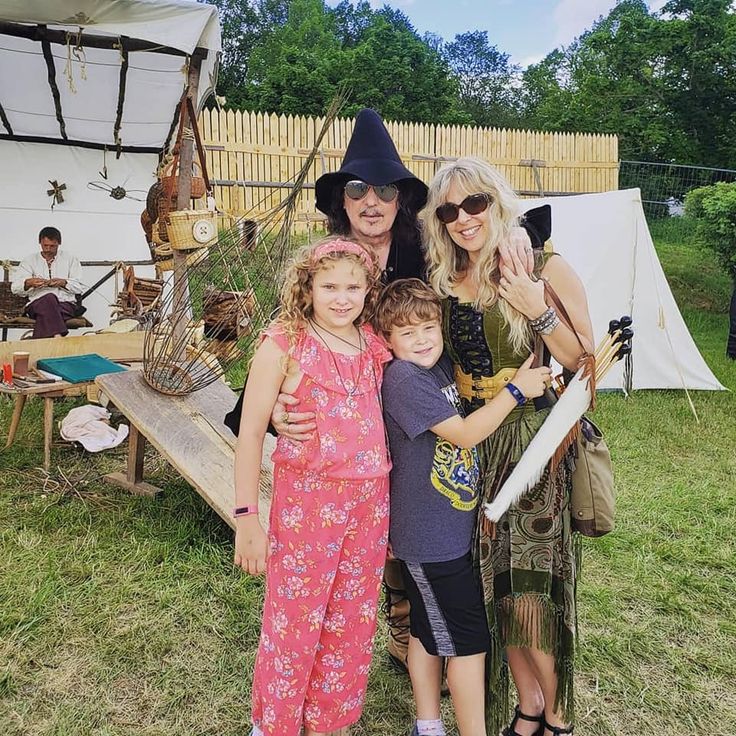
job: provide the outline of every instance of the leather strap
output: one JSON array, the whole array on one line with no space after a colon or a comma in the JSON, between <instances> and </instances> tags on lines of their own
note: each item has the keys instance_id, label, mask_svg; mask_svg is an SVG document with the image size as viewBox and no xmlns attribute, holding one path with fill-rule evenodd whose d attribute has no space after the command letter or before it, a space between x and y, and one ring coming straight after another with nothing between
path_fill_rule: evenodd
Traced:
<instances>
[{"instance_id":1,"label":"leather strap","mask_svg":"<svg viewBox=\"0 0 736 736\"><path fill-rule=\"evenodd\" d=\"M171 164L171 175L167 182L165 195L170 198L172 194L177 171L184 130L188 122L193 132L200 165L207 193L211 191L211 187L206 165L205 151L202 143L192 100L186 88L180 101L179 125L174 150L174 155Z\"/></svg>"},{"instance_id":2,"label":"leather strap","mask_svg":"<svg viewBox=\"0 0 736 736\"><path fill-rule=\"evenodd\" d=\"M192 98L188 95L186 100L189 117L194 136L199 158L202 174L205 184L206 191L210 192L211 188L207 170L204 148L201 139L196 116L193 105Z\"/></svg>"},{"instance_id":3,"label":"leather strap","mask_svg":"<svg viewBox=\"0 0 736 736\"><path fill-rule=\"evenodd\" d=\"M564 305L547 279L542 278L545 288L545 294L549 299L557 311L562 322L572 331L576 338L582 351L578 364L580 366L586 366L584 375L587 379L591 394L591 409L594 408L596 391L595 378L595 357L585 347L579 334L575 328L571 319ZM568 372L563 366L563 380L566 385L572 376L572 372ZM537 342L543 344L541 336L537 334ZM535 343L535 355L537 345Z\"/></svg>"},{"instance_id":4,"label":"leather strap","mask_svg":"<svg viewBox=\"0 0 736 736\"><path fill-rule=\"evenodd\" d=\"M542 277L545 290L545 294L554 307L563 323L573 332L584 354L588 352L584 345L580 336L575 328L567 310L549 282L546 278Z\"/></svg>"}]
</instances>

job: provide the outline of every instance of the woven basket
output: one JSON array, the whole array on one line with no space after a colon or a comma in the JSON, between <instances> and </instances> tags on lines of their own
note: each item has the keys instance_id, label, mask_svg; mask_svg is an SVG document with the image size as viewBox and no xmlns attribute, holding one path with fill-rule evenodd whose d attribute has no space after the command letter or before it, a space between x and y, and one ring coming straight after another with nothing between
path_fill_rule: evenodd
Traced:
<instances>
[{"instance_id":1,"label":"woven basket","mask_svg":"<svg viewBox=\"0 0 736 736\"><path fill-rule=\"evenodd\" d=\"M143 230L146 238L146 242L150 244L153 240L153 222L151 219L147 210L143 210L140 219L140 223Z\"/></svg>"},{"instance_id":2,"label":"woven basket","mask_svg":"<svg viewBox=\"0 0 736 736\"><path fill-rule=\"evenodd\" d=\"M178 177L173 167L173 161L161 177L161 182L165 190L171 187L171 193L174 198L178 193ZM204 196L206 192L204 177L194 173L191 178L191 199L198 199ZM194 160L193 165L198 172L201 166Z\"/></svg>"},{"instance_id":3,"label":"woven basket","mask_svg":"<svg viewBox=\"0 0 736 736\"><path fill-rule=\"evenodd\" d=\"M193 380L185 369L173 362L161 361L149 366L144 366L143 374L144 378L149 385L156 390L167 395L180 396L192 392Z\"/></svg>"},{"instance_id":4,"label":"woven basket","mask_svg":"<svg viewBox=\"0 0 736 736\"><path fill-rule=\"evenodd\" d=\"M162 187L161 182L157 180L148 190L146 201L146 211L151 221L154 222L158 219L159 199L162 193Z\"/></svg>"},{"instance_id":5,"label":"woven basket","mask_svg":"<svg viewBox=\"0 0 736 736\"><path fill-rule=\"evenodd\" d=\"M205 288L202 301L205 332L206 337L216 337L221 340L233 340L238 338L250 328L251 318L256 308L255 292L251 289L246 292L222 291L210 285Z\"/></svg>"},{"instance_id":6,"label":"woven basket","mask_svg":"<svg viewBox=\"0 0 736 736\"><path fill-rule=\"evenodd\" d=\"M171 247L178 250L187 250L205 248L217 240L217 213L209 210L181 210L168 213L168 234ZM214 236L209 241L199 242L194 238L192 227L198 220L208 220L212 223Z\"/></svg>"},{"instance_id":7,"label":"woven basket","mask_svg":"<svg viewBox=\"0 0 736 736\"><path fill-rule=\"evenodd\" d=\"M13 294L10 281L2 281L0 284L0 313L5 321L22 316L27 302L26 296Z\"/></svg>"}]
</instances>

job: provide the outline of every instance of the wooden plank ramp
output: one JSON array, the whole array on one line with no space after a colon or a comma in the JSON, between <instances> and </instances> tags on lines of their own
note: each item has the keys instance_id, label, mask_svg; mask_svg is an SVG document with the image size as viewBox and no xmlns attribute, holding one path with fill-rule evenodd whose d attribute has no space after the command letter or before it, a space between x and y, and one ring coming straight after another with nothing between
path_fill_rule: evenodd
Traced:
<instances>
[{"instance_id":1,"label":"wooden plank ramp","mask_svg":"<svg viewBox=\"0 0 736 736\"><path fill-rule=\"evenodd\" d=\"M224 416L235 404L237 395L221 381L182 397L169 396L158 392L148 385L139 370L100 376L95 380L100 390L129 420L131 429L127 472L108 475L108 480L134 493L150 495L160 490L143 481L143 454L147 440L185 478L220 517L233 528L232 510L235 504L233 480L234 450L236 439L223 423ZM262 524L267 528L272 486L272 465L270 458L276 439L267 434L264 442L259 499L259 514Z\"/></svg>"}]
</instances>

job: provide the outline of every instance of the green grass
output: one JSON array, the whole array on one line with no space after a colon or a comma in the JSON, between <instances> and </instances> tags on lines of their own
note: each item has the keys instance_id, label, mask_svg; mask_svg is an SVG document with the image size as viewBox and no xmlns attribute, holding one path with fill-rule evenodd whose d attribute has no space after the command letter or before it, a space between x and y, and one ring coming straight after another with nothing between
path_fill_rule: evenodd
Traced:
<instances>
[{"instance_id":1,"label":"green grass","mask_svg":"<svg viewBox=\"0 0 736 736\"><path fill-rule=\"evenodd\" d=\"M42 472L41 402L30 400L16 444L0 456L0 733L9 736L234 735L248 733L249 684L258 636L262 583L233 571L231 531L154 452L146 458L146 477L166 491L155 499L132 497L105 484L102 474L125 467L123 449L93 457L65 444L54 447L54 470ZM578 733L590 735L729 734L736 719L736 578L734 530L736 519L736 400L731 392L691 394L701 422L695 421L684 393L646 391L627 398L603 395L595 414L606 433L615 463L618 496L617 531L600 540L585 540L582 578L579 590L581 643L577 668ZM724 359L730 284L703 252L683 244L671 233L658 239L660 257L696 342L721 382L736 390L736 363ZM355 736L407 734L412 712L408 682L391 671L383 656L382 628L363 719L354 732ZM1 400L0 423L6 429L12 405Z\"/></svg>"}]
</instances>

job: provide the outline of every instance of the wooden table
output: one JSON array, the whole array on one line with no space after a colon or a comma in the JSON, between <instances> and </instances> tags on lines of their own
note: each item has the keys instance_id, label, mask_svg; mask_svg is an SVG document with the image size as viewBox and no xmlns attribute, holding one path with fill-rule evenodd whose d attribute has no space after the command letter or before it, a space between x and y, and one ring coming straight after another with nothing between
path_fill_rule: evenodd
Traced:
<instances>
[{"instance_id":1,"label":"wooden table","mask_svg":"<svg viewBox=\"0 0 736 736\"><path fill-rule=\"evenodd\" d=\"M224 415L232 409L238 397L220 380L204 388L184 396L172 396L159 393L148 385L139 371L101 375L95 380L100 390L130 422L126 472L107 475L107 480L135 494L152 495L161 490L143 480L144 453L147 441L182 475L225 522L234 527L232 512L235 502L233 479L235 437L223 423ZM271 495L272 467L270 456L276 440L268 435L265 440L260 479L259 516L267 529Z\"/></svg>"},{"instance_id":2,"label":"wooden table","mask_svg":"<svg viewBox=\"0 0 736 736\"><path fill-rule=\"evenodd\" d=\"M44 467L46 471L50 470L53 429L54 399L79 396L86 394L88 387L95 385L93 381L74 383L60 381L52 383L32 385L25 387L0 383L0 393L6 395L13 396L15 400L14 407L5 447L10 447L14 442L28 396L40 396L44 401L44 416L43 420L44 440Z\"/></svg>"}]
</instances>

